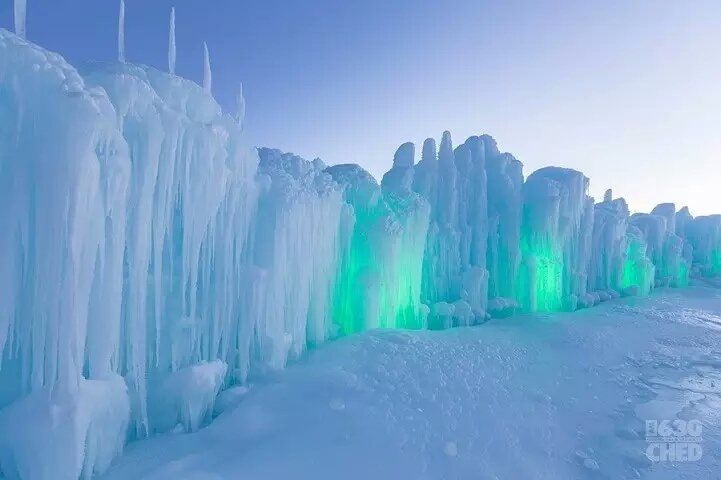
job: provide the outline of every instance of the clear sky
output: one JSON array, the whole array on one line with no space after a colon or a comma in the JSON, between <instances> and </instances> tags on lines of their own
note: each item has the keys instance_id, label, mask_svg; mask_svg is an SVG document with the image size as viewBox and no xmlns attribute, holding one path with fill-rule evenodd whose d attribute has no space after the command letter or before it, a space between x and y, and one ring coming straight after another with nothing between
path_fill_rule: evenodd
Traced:
<instances>
[{"instance_id":1,"label":"clear sky","mask_svg":"<svg viewBox=\"0 0 721 480\"><path fill-rule=\"evenodd\" d=\"M231 109L239 81L243 81L248 104L247 128L255 144L292 151L310 159L319 156L329 163L358 163L379 177L390 165L396 146L406 141L419 142L449 129L458 143L471 134L488 133L525 164L526 175L547 164L577 168L591 178L591 194L598 198L609 187L628 200L633 211L647 211L662 200L690 206L694 215L721 212L721 3L717 0L493 1L327 0L126 0L127 60L166 68L169 7L177 6L178 73L199 81L202 75L202 40L208 40L213 66L214 94L224 106ZM117 0L28 0L28 38L62 54L72 63L116 58ZM0 27L12 27L12 0L0 1Z\"/></svg>"}]
</instances>

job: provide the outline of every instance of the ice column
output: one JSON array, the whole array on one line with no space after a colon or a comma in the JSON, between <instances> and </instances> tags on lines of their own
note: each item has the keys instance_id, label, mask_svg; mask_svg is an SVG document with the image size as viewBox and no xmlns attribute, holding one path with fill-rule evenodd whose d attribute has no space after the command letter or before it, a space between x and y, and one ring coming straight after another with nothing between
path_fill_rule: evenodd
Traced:
<instances>
[{"instance_id":1,"label":"ice column","mask_svg":"<svg viewBox=\"0 0 721 480\"><path fill-rule=\"evenodd\" d=\"M693 219L686 227L686 232L687 238L693 247L693 260L697 265L701 274L707 276L715 276L721 274L721 215L712 215L708 216L700 216Z\"/></svg>"},{"instance_id":2,"label":"ice column","mask_svg":"<svg viewBox=\"0 0 721 480\"><path fill-rule=\"evenodd\" d=\"M122 63L126 62L125 51L125 4L124 0L121 0L120 3L119 8L117 40L118 56L118 61Z\"/></svg>"},{"instance_id":3,"label":"ice column","mask_svg":"<svg viewBox=\"0 0 721 480\"><path fill-rule=\"evenodd\" d=\"M133 400L133 434L139 436L164 429L167 424L152 413L159 411L154 404L158 398L181 411L198 402L176 387L163 390L180 371L206 371L209 367L196 367L218 359L227 364L229 379L237 379L236 372L248 372L250 358L243 346L248 345L253 334L244 299L255 289L250 261L249 240L258 197L255 178L258 161L256 151L246 144L234 120L223 114L214 99L194 83L154 69L125 63L96 67L86 74L87 81L102 87L111 98L132 160L124 243L124 270L115 286L122 294L121 321L117 341L108 343L108 351L101 354L115 359L114 368L125 377ZM88 343L91 348L104 343L108 333L99 329ZM91 350L89 370L94 371L96 362ZM104 306L98 305L97 316L105 314ZM196 422L188 420L184 425L189 429Z\"/></svg>"},{"instance_id":4,"label":"ice column","mask_svg":"<svg viewBox=\"0 0 721 480\"><path fill-rule=\"evenodd\" d=\"M655 270L654 264L647 254L647 246L646 241L642 232L639 228L633 225L629 225L627 229L625 242L626 246L620 287L622 295L639 295L641 296L648 295L654 286Z\"/></svg>"},{"instance_id":5,"label":"ice column","mask_svg":"<svg viewBox=\"0 0 721 480\"><path fill-rule=\"evenodd\" d=\"M454 151L449 133L445 131L437 154L434 141L430 138L424 143L422 159L415 168L413 189L431 204L431 219L427 237L423 271L423 301L431 306L440 301L438 308L431 307L431 316L447 311L443 304L451 301L455 306L454 321L465 323L462 312L470 308L473 323L485 320L490 287L490 296L506 306L514 304L515 286L520 257L519 250L521 193L523 180L522 165L510 155L500 153L494 140L487 135L471 137ZM442 319L432 319L436 324L444 324Z\"/></svg>"},{"instance_id":6,"label":"ice column","mask_svg":"<svg viewBox=\"0 0 721 480\"><path fill-rule=\"evenodd\" d=\"M169 35L168 58L168 69L169 73L174 75L176 72L176 43L175 20L175 10L174 6L171 10L170 18Z\"/></svg>"},{"instance_id":7,"label":"ice column","mask_svg":"<svg viewBox=\"0 0 721 480\"><path fill-rule=\"evenodd\" d=\"M27 0L14 0L14 24L15 32L19 37L24 38L26 37L26 22Z\"/></svg>"},{"instance_id":8,"label":"ice column","mask_svg":"<svg viewBox=\"0 0 721 480\"><path fill-rule=\"evenodd\" d=\"M257 311L259 316L254 322L256 326L257 354L261 361L274 368L283 368L287 359L296 357L305 350L307 344L318 344L334 334L332 317L333 295L338 273L338 264L350 230L343 200L341 187L324 171L325 167L319 160L308 162L296 156L269 149L260 149L260 170L271 182L261 198L255 236L255 263L265 271L265 294Z\"/></svg>"},{"instance_id":9,"label":"ice column","mask_svg":"<svg viewBox=\"0 0 721 480\"><path fill-rule=\"evenodd\" d=\"M523 176L521 163L508 153L499 153L494 142L490 144L491 138L489 142L492 154L487 157L486 169L488 173L488 249L487 262L489 273L489 298L502 298L512 302L516 297L516 282L520 260L520 238Z\"/></svg>"},{"instance_id":10,"label":"ice column","mask_svg":"<svg viewBox=\"0 0 721 480\"><path fill-rule=\"evenodd\" d=\"M212 74L211 70L210 57L208 47L206 42L203 43L204 59L203 84L204 89L209 95L212 91Z\"/></svg>"},{"instance_id":11,"label":"ice column","mask_svg":"<svg viewBox=\"0 0 721 480\"><path fill-rule=\"evenodd\" d=\"M684 240L675 233L676 227L676 213L674 203L661 204L654 208L651 214L636 213L631 218L631 223L641 231L646 241L648 250L647 254L655 266L655 284L665 286L687 286L690 266L684 254Z\"/></svg>"},{"instance_id":12,"label":"ice column","mask_svg":"<svg viewBox=\"0 0 721 480\"><path fill-rule=\"evenodd\" d=\"M628 207L624 199L612 199L609 190L603 202L595 204L592 243L588 282L590 291L620 291L626 244L626 233L629 215Z\"/></svg>"},{"instance_id":13,"label":"ice column","mask_svg":"<svg viewBox=\"0 0 721 480\"><path fill-rule=\"evenodd\" d=\"M236 109L237 107L236 116L236 120L240 129L242 130L245 118L246 110L246 103L245 98L243 92L243 86L242 81L239 86L239 90L238 95L236 99Z\"/></svg>"},{"instance_id":14,"label":"ice column","mask_svg":"<svg viewBox=\"0 0 721 480\"><path fill-rule=\"evenodd\" d=\"M380 301L381 309L384 313L381 326L394 326L404 328L424 328L427 311L422 310L420 306L423 258L430 215L430 207L428 202L412 190L414 175L414 146L410 142L400 146L394 157L393 166L384 176L381 183L381 190L391 218L397 226L390 248L382 252L380 259L383 265L383 285L387 285Z\"/></svg>"},{"instance_id":15,"label":"ice column","mask_svg":"<svg viewBox=\"0 0 721 480\"><path fill-rule=\"evenodd\" d=\"M112 355L120 327L120 282L122 275L126 205L131 166L127 144L119 132L115 111L104 91L88 86L76 71L60 57L0 29L0 188L0 201L9 207L0 218L0 343L0 470L26 478L76 478L105 467L122 446L128 417L128 398L123 381L115 373ZM93 439L92 456L85 447L87 438ZM93 381L82 378L85 370ZM104 315L95 315L101 305ZM113 408L95 408L102 403Z\"/></svg>"},{"instance_id":16,"label":"ice column","mask_svg":"<svg viewBox=\"0 0 721 480\"><path fill-rule=\"evenodd\" d=\"M356 165L337 165L326 170L342 186L344 198L348 206L344 214L351 220L343 223L350 233L342 254L334 296L333 317L342 335L372 328L424 328L428 311L420 304L423 255L430 211L428 203L412 191L413 180L414 148L412 144L403 144L396 153L392 169L384 176L381 188L367 172Z\"/></svg>"},{"instance_id":17,"label":"ice column","mask_svg":"<svg viewBox=\"0 0 721 480\"><path fill-rule=\"evenodd\" d=\"M582 174L574 170L554 167L546 167L531 174L524 186L524 200L521 241L522 264L519 279L519 299L523 308L529 311L573 310L587 301L586 284L593 224L593 200L586 195L589 180Z\"/></svg>"}]
</instances>

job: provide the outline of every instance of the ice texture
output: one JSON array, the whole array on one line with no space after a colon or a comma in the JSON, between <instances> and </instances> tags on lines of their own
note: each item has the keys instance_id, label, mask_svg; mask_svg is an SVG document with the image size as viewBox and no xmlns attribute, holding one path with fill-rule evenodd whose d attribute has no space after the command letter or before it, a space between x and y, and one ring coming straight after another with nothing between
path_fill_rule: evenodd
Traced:
<instances>
[{"instance_id":1,"label":"ice texture","mask_svg":"<svg viewBox=\"0 0 721 480\"><path fill-rule=\"evenodd\" d=\"M35 479L74 480L79 478L90 479L93 474L100 473L107 469L113 459L124 449L130 412L130 406L123 377L113 375L103 380L80 380L76 391L71 393L54 391L48 387L38 389L0 411L0 465L6 478L14 480Z\"/></svg>"},{"instance_id":2,"label":"ice texture","mask_svg":"<svg viewBox=\"0 0 721 480\"><path fill-rule=\"evenodd\" d=\"M699 216L686 223L686 237L692 246L693 250L692 256L695 263L701 274L708 276L717 276L721 274L721 215Z\"/></svg>"},{"instance_id":3,"label":"ice texture","mask_svg":"<svg viewBox=\"0 0 721 480\"><path fill-rule=\"evenodd\" d=\"M124 0L120 0L119 8L118 23L117 41L118 57L118 62L124 63L126 59L125 54L125 4Z\"/></svg>"},{"instance_id":4,"label":"ice texture","mask_svg":"<svg viewBox=\"0 0 721 480\"><path fill-rule=\"evenodd\" d=\"M26 38L26 20L27 0L14 0L14 27L16 35L22 38Z\"/></svg>"},{"instance_id":5,"label":"ice texture","mask_svg":"<svg viewBox=\"0 0 721 480\"><path fill-rule=\"evenodd\" d=\"M236 120L240 129L242 130L244 123L246 111L246 103L243 91L243 86L242 81L239 86L238 94L236 100Z\"/></svg>"},{"instance_id":6,"label":"ice texture","mask_svg":"<svg viewBox=\"0 0 721 480\"><path fill-rule=\"evenodd\" d=\"M332 335L332 297L338 270L337 265L350 228L343 225L348 219L344 212L341 187L324 170L325 166L320 162L309 162L291 154L284 154L277 150L260 149L260 173L270 180L260 199L254 239L255 252L254 262L264 273L260 287L262 290L255 336L255 356L271 367L280 368L284 366L288 358L296 358L303 352L307 344L319 344Z\"/></svg>"},{"instance_id":7,"label":"ice texture","mask_svg":"<svg viewBox=\"0 0 721 480\"><path fill-rule=\"evenodd\" d=\"M592 199L587 195L588 179L578 171L554 167L548 167L535 171L524 184L524 198L521 243L522 263L519 276L519 301L527 311L574 310L587 291L587 275L592 235L594 207Z\"/></svg>"},{"instance_id":8,"label":"ice texture","mask_svg":"<svg viewBox=\"0 0 721 480\"><path fill-rule=\"evenodd\" d=\"M216 398L222 386L227 370L227 365L219 359L211 362L204 362L186 367L172 373L160 374L149 386L152 409L149 413L151 432L165 432L175 430L191 432L197 430L205 422L209 420L213 412Z\"/></svg>"},{"instance_id":9,"label":"ice texture","mask_svg":"<svg viewBox=\"0 0 721 480\"><path fill-rule=\"evenodd\" d=\"M176 46L175 15L175 8L172 6L170 15L169 32L168 55L168 72L174 75L176 72L176 61L177 57Z\"/></svg>"},{"instance_id":10,"label":"ice texture","mask_svg":"<svg viewBox=\"0 0 721 480\"><path fill-rule=\"evenodd\" d=\"M651 212L630 214L626 202L609 190L597 205L587 193L590 179L573 169L546 167L524 176L522 164L487 135L471 136L455 148L449 132L424 142L418 162L414 143L401 144L380 183L358 165L327 165L273 149L252 147L242 130L246 106L241 86L234 115L225 114L211 95L210 58L205 44L203 86L174 75L174 12L171 16L168 72L124 62L123 31L124 6L121 1L118 38L119 62L91 64L79 72L61 57L0 28L0 202L9 207L0 217L0 462L2 476L22 479L87 478L105 469L127 441L162 432L187 432L199 429L238 399L222 390L244 388L253 375L280 369L309 349L336 337L376 328L435 329L474 325L519 311L571 311L624 295L646 295L658 286L679 287L721 274L721 215L694 218L688 209L662 203Z\"/></svg>"},{"instance_id":11,"label":"ice texture","mask_svg":"<svg viewBox=\"0 0 721 480\"><path fill-rule=\"evenodd\" d=\"M591 249L593 253L590 258L588 283L590 291L598 291L621 290L624 262L626 255L626 236L629 218L629 209L624 199L613 199L610 189L605 196L604 201L595 205Z\"/></svg>"},{"instance_id":12,"label":"ice texture","mask_svg":"<svg viewBox=\"0 0 721 480\"><path fill-rule=\"evenodd\" d=\"M212 90L212 76L210 58L208 47L206 42L204 42L203 45L204 58L203 81L203 87L206 93L211 94Z\"/></svg>"}]
</instances>

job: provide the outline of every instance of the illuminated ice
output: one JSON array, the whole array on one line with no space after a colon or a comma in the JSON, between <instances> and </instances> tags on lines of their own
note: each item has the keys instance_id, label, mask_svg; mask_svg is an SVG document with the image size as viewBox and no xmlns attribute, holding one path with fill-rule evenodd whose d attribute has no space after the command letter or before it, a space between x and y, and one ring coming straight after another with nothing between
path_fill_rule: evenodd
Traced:
<instances>
[{"instance_id":1,"label":"illuminated ice","mask_svg":"<svg viewBox=\"0 0 721 480\"><path fill-rule=\"evenodd\" d=\"M88 477L105 469L126 443L155 433L195 431L241 400L250 378L276 370L327 340L375 328L438 329L470 326L518 312L574 310L624 295L648 295L655 286L681 287L721 273L721 215L694 218L688 210L662 203L651 212L630 215L626 202L609 191L597 205L587 194L589 180L578 170L544 167L524 179L522 164L487 135L472 136L454 149L450 133L425 141L417 164L413 143L401 144L381 184L358 165L327 165L276 150L252 147L243 133L245 102L241 84L232 116L224 113L213 97L209 53L205 44L203 86L175 75L175 14L171 11L167 72L125 62L123 1L118 22L118 62L90 65L79 72L61 57L0 29L0 203L11 206L0 217L0 472L6 477L35 479ZM24 30L24 1L16 1L17 33ZM333 411L344 411L346 403L333 399Z\"/></svg>"},{"instance_id":2,"label":"illuminated ice","mask_svg":"<svg viewBox=\"0 0 721 480\"><path fill-rule=\"evenodd\" d=\"M521 306L529 311L576 310L580 300L585 302L587 290L587 271L591 248L594 209L593 199L586 195L589 180L578 171L553 167L546 167L531 174L524 185L524 202L520 245L522 257L518 294Z\"/></svg>"}]
</instances>

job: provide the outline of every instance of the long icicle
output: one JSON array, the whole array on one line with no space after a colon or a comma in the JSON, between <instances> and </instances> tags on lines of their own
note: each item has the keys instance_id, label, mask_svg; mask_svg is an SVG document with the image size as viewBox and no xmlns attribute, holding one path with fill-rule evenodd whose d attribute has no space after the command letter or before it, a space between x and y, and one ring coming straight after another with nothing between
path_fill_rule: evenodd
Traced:
<instances>
[{"instance_id":1,"label":"long icicle","mask_svg":"<svg viewBox=\"0 0 721 480\"><path fill-rule=\"evenodd\" d=\"M176 72L176 45L175 22L175 8L172 6L170 18L169 37L168 62L168 67L169 73L174 75Z\"/></svg>"},{"instance_id":2,"label":"long icicle","mask_svg":"<svg viewBox=\"0 0 721 480\"><path fill-rule=\"evenodd\" d=\"M245 116L246 108L246 104L243 92L243 85L241 81L240 85L237 100L237 122L240 128L242 129Z\"/></svg>"},{"instance_id":3,"label":"long icicle","mask_svg":"<svg viewBox=\"0 0 721 480\"><path fill-rule=\"evenodd\" d=\"M125 64L125 4L124 0L120 0L120 7L118 21L118 61Z\"/></svg>"},{"instance_id":4,"label":"long icicle","mask_svg":"<svg viewBox=\"0 0 721 480\"><path fill-rule=\"evenodd\" d=\"M212 93L212 76L211 69L209 52L208 47L206 42L204 42L204 67L203 86L204 90L208 93Z\"/></svg>"},{"instance_id":5,"label":"long icicle","mask_svg":"<svg viewBox=\"0 0 721 480\"><path fill-rule=\"evenodd\" d=\"M26 18L27 0L14 0L14 23L15 33L22 38L26 38Z\"/></svg>"}]
</instances>

